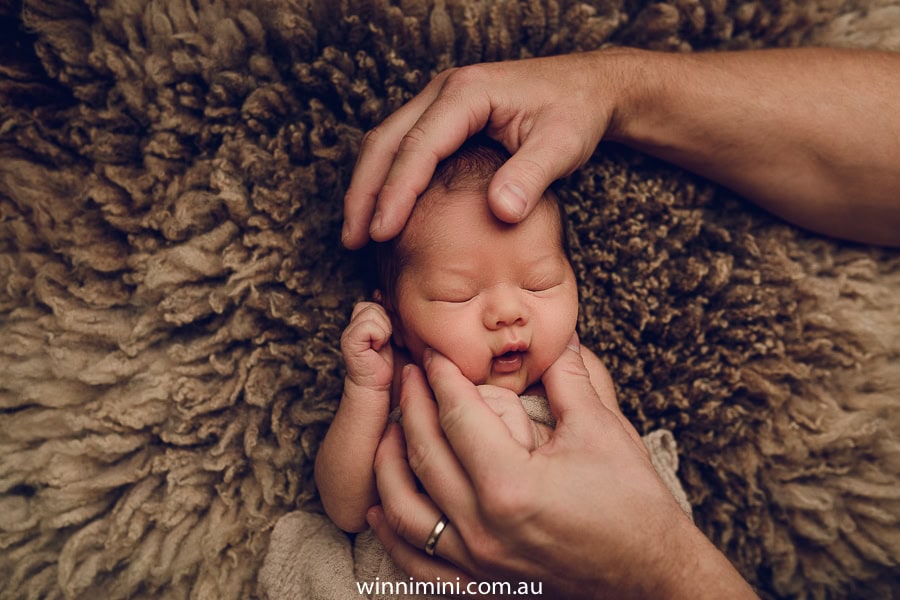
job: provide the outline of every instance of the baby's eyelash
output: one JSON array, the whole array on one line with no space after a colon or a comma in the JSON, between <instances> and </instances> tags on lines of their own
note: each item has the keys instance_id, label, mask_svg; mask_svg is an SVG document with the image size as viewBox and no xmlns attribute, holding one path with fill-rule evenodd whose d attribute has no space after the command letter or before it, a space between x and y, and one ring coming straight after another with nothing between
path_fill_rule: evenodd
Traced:
<instances>
[{"instance_id":1,"label":"baby's eyelash","mask_svg":"<svg viewBox=\"0 0 900 600\"><path fill-rule=\"evenodd\" d=\"M550 289L559 285L559 282L553 281L544 281L540 282L531 282L528 284L523 286L524 289L531 292L537 292L546 291Z\"/></svg>"},{"instance_id":2,"label":"baby's eyelash","mask_svg":"<svg viewBox=\"0 0 900 600\"><path fill-rule=\"evenodd\" d=\"M448 303L455 304L462 304L468 302L474 298L474 296L462 295L456 297L448 296L432 298L432 301Z\"/></svg>"}]
</instances>

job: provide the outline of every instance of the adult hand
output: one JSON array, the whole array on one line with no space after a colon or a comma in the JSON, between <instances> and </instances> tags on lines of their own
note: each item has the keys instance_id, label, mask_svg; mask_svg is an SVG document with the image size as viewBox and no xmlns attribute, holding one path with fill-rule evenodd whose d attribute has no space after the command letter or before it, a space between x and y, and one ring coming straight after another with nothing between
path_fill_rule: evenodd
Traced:
<instances>
[{"instance_id":1,"label":"adult hand","mask_svg":"<svg viewBox=\"0 0 900 600\"><path fill-rule=\"evenodd\" d=\"M438 162L483 128L514 155L495 175L488 189L488 202L499 219L516 223L528 214L548 184L584 164L601 138L616 141L693 171L730 188L787 220L820 233L863 242L900 246L900 203L895 201L900 187L900 112L893 107L900 90L900 53L823 48L808 48L734 52L666 53L621 48L535 59L467 66L440 74L421 93L366 135L345 199L343 242L349 249L363 246L369 237L383 242L400 232L418 195L425 189Z\"/></svg>"},{"instance_id":2,"label":"adult hand","mask_svg":"<svg viewBox=\"0 0 900 600\"><path fill-rule=\"evenodd\" d=\"M382 508L368 511L369 523L399 566L418 579L457 572L450 563L475 579L538 580L552 593L571 598L590 598L611 595L653 597L753 597L751 590L730 564L688 520L657 476L646 456L615 415L597 398L573 338L572 346L548 369L543 381L558 425L547 443L531 451L512 439L506 426L450 361L435 352L426 363L428 382L415 366L406 369L401 399L406 446L397 428L389 428L376 455L375 468ZM435 552L447 562L430 561L420 550L443 512L451 523L439 539ZM417 491L413 473L419 478L428 495Z\"/></svg>"},{"instance_id":3,"label":"adult hand","mask_svg":"<svg viewBox=\"0 0 900 600\"><path fill-rule=\"evenodd\" d=\"M518 222L528 214L551 182L570 173L588 160L613 118L615 91L626 82L612 76L613 70L603 77L594 66L598 52L498 63L473 65L442 72L418 95L366 135L345 198L343 244L351 249L363 246L370 236L379 242L394 237L402 229L418 196L425 190L439 161L460 147L467 138L485 128L488 135L503 144L514 156L495 174L488 190L489 203L496 216L505 222ZM614 63L617 51L604 51L609 63Z\"/></svg>"}]
</instances>

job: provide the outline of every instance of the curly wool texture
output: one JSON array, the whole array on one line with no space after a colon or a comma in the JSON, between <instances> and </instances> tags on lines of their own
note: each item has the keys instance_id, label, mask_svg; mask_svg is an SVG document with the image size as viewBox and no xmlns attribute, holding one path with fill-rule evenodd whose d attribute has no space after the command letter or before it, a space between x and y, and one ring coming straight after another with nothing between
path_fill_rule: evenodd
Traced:
<instances>
[{"instance_id":1,"label":"curly wool texture","mask_svg":"<svg viewBox=\"0 0 900 600\"><path fill-rule=\"evenodd\" d=\"M0 2L0 207L0 598L250 598L274 520L292 508L316 505L311 462L339 398L343 377L338 340L353 303L366 293L353 257L338 246L342 200L362 134L411 97L441 68L475 62L622 45L681 51L826 43L892 47L900 21L890 3L673 1L644 5L624 2L508 1L122 0L103 3L60 0ZM579 330L610 366L624 407L640 429L671 428L682 450L682 475L700 526L766 597L889 597L900 560L900 258L897 254L819 240L784 226L694 176L617 148L604 148L564 186L583 301Z\"/></svg>"}]
</instances>

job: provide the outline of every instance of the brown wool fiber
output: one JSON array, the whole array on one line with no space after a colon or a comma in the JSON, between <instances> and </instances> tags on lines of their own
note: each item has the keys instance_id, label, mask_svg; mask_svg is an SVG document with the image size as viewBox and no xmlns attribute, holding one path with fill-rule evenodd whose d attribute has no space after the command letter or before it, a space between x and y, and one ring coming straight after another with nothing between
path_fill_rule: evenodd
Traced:
<instances>
[{"instance_id":1,"label":"brown wool fiber","mask_svg":"<svg viewBox=\"0 0 900 600\"><path fill-rule=\"evenodd\" d=\"M312 461L339 399L343 376L338 338L365 286L356 258L339 247L342 201L362 135L448 66L623 45L678 51L831 44L900 49L900 12L895 0L666 0L658 2L535 0L222 0L0 0L0 582L0 598L256 598L258 573L276 518L296 508L317 509ZM579 326L583 341L608 362L624 409L641 431L671 428L680 448L681 475L699 525L765 598L900 598L900 253L822 240L775 220L700 177L605 144L563 187L583 305Z\"/></svg>"}]
</instances>

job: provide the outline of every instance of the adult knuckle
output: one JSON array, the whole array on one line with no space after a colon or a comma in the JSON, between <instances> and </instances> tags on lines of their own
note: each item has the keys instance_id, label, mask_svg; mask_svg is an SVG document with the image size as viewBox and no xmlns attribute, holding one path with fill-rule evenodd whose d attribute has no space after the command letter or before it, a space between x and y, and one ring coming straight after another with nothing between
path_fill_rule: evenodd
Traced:
<instances>
[{"instance_id":1,"label":"adult knuckle","mask_svg":"<svg viewBox=\"0 0 900 600\"><path fill-rule=\"evenodd\" d=\"M459 67L452 67L443 70L434 76L426 85L422 91L423 95L425 92L438 93L438 94L443 90L447 80Z\"/></svg>"},{"instance_id":2,"label":"adult knuckle","mask_svg":"<svg viewBox=\"0 0 900 600\"><path fill-rule=\"evenodd\" d=\"M411 512L403 505L396 503L384 506L385 516L388 526L400 537L409 540L413 530L413 521Z\"/></svg>"},{"instance_id":3,"label":"adult knuckle","mask_svg":"<svg viewBox=\"0 0 900 600\"><path fill-rule=\"evenodd\" d=\"M387 136L383 127L379 125L367 131L363 136L361 144L362 151L367 152L375 150L384 151L386 148L381 148Z\"/></svg>"},{"instance_id":4,"label":"adult knuckle","mask_svg":"<svg viewBox=\"0 0 900 600\"><path fill-rule=\"evenodd\" d=\"M427 147L427 140L428 136L426 131L418 122L408 130L401 140L398 149L400 153L408 153L415 154Z\"/></svg>"},{"instance_id":5,"label":"adult knuckle","mask_svg":"<svg viewBox=\"0 0 900 600\"><path fill-rule=\"evenodd\" d=\"M576 378L578 379L589 378L589 374L583 364L575 361L566 361L561 363L559 367L560 374L564 375L568 378Z\"/></svg>"},{"instance_id":6,"label":"adult knuckle","mask_svg":"<svg viewBox=\"0 0 900 600\"><path fill-rule=\"evenodd\" d=\"M517 174L526 186L536 189L541 189L551 177L548 169L546 165L539 161L524 156L519 158L519 172Z\"/></svg>"},{"instance_id":7,"label":"adult knuckle","mask_svg":"<svg viewBox=\"0 0 900 600\"><path fill-rule=\"evenodd\" d=\"M522 489L518 486L505 481L496 481L484 491L482 498L482 509L487 520L500 526L504 526L515 520L527 507Z\"/></svg>"},{"instance_id":8,"label":"adult knuckle","mask_svg":"<svg viewBox=\"0 0 900 600\"><path fill-rule=\"evenodd\" d=\"M483 64L475 64L457 68L448 73L444 87L445 90L452 91L459 89L464 91L469 89L472 86L480 85L484 81L487 76L488 66Z\"/></svg>"},{"instance_id":9,"label":"adult knuckle","mask_svg":"<svg viewBox=\"0 0 900 600\"><path fill-rule=\"evenodd\" d=\"M408 462L413 472L419 475L428 468L429 460L432 454L432 450L430 445L414 441L408 442L407 451Z\"/></svg>"},{"instance_id":10,"label":"adult knuckle","mask_svg":"<svg viewBox=\"0 0 900 600\"><path fill-rule=\"evenodd\" d=\"M460 406L455 406L444 409L439 412L439 422L445 434L450 435L460 427L464 417L463 408Z\"/></svg>"},{"instance_id":11,"label":"adult knuckle","mask_svg":"<svg viewBox=\"0 0 900 600\"><path fill-rule=\"evenodd\" d=\"M409 186L401 183L390 181L385 182L381 188L380 194L384 197L392 198L397 196L402 197L406 197L410 192Z\"/></svg>"},{"instance_id":12,"label":"adult knuckle","mask_svg":"<svg viewBox=\"0 0 900 600\"><path fill-rule=\"evenodd\" d=\"M504 549L498 539L488 531L483 529L479 529L471 533L467 543L467 549L471 557L473 562L483 569L491 570L494 567L499 565Z\"/></svg>"}]
</instances>

